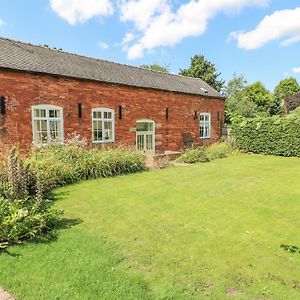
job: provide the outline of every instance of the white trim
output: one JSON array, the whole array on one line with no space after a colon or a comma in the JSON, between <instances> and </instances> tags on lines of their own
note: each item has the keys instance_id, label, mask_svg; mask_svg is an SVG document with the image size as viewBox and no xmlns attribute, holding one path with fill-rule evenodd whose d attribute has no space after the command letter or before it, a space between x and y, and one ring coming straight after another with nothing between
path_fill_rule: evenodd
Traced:
<instances>
[{"instance_id":1,"label":"white trim","mask_svg":"<svg viewBox=\"0 0 300 300\"><path fill-rule=\"evenodd\" d=\"M115 113L113 109L105 108L96 108L92 109L92 116L91 114L92 121L92 143L95 144L114 143L115 141ZM95 141L94 138L94 121L101 121L101 123L103 135L104 137L104 121L110 121L112 124L112 139L99 141ZM108 112L112 114L112 118L110 119L104 119L103 115L104 112ZM96 118L95 120L94 118L94 112L101 112L102 114L101 119Z\"/></svg>"},{"instance_id":2,"label":"white trim","mask_svg":"<svg viewBox=\"0 0 300 300\"><path fill-rule=\"evenodd\" d=\"M60 130L61 134L60 139L61 141L56 143L59 144L63 144L64 142L64 121L63 108L59 106L45 104L41 104L39 105L35 105L31 107L32 117L31 116L32 126L32 136L33 138L32 143L37 146L43 146L51 144L56 144L55 142L39 143L38 144L35 140L35 132L36 132L35 128L34 121L39 120L46 120L47 122L47 136L50 140L51 135L50 132L50 120L59 121L60 121ZM60 111L60 117L58 118L50 118L49 115L49 111L51 110L56 110ZM36 109L37 110L42 110L42 109L46 111L46 116L44 117L35 117L34 113Z\"/></svg>"},{"instance_id":3,"label":"white trim","mask_svg":"<svg viewBox=\"0 0 300 300\"><path fill-rule=\"evenodd\" d=\"M211 137L211 114L209 113L200 113L199 118L199 138L204 140L205 139L210 139ZM203 136L201 136L201 126L203 126L205 128L208 124L208 134ZM201 121L201 118L203 115L204 119L204 120ZM208 121L206 120L206 117L208 117Z\"/></svg>"}]
</instances>

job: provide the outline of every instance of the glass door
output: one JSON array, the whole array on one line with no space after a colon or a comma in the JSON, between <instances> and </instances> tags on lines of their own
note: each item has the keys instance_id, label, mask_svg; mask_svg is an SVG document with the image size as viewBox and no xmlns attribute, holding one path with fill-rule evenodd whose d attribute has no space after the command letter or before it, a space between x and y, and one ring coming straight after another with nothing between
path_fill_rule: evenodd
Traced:
<instances>
[{"instance_id":1,"label":"glass door","mask_svg":"<svg viewBox=\"0 0 300 300\"><path fill-rule=\"evenodd\" d=\"M155 122L151 120L138 120L136 124L136 144L137 150L142 151L140 152L155 154Z\"/></svg>"}]
</instances>

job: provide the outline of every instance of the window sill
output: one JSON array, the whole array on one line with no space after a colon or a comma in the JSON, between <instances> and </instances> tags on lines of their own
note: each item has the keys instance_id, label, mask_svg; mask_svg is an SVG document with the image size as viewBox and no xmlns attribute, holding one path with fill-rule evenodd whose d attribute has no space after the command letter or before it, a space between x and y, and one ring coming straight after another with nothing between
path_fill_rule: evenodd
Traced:
<instances>
[{"instance_id":1,"label":"window sill","mask_svg":"<svg viewBox=\"0 0 300 300\"><path fill-rule=\"evenodd\" d=\"M212 138L210 137L201 137L198 139L203 140L208 140Z\"/></svg>"},{"instance_id":2,"label":"window sill","mask_svg":"<svg viewBox=\"0 0 300 300\"><path fill-rule=\"evenodd\" d=\"M91 142L94 144L106 144L113 143L116 141L110 140L106 141L95 141Z\"/></svg>"}]
</instances>

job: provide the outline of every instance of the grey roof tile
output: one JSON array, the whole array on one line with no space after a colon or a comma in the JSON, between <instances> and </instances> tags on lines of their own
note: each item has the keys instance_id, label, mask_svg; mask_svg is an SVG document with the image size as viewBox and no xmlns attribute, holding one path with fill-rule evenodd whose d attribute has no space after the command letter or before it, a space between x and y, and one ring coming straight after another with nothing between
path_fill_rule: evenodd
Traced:
<instances>
[{"instance_id":1,"label":"grey roof tile","mask_svg":"<svg viewBox=\"0 0 300 300\"><path fill-rule=\"evenodd\" d=\"M57 75L82 79L92 80L109 83L113 83L136 87L147 88L205 96L209 97L224 98L221 94L200 79L153 71L131 66L108 61L50 49L42 46L38 46L3 38L0 38L0 68Z\"/></svg>"}]
</instances>

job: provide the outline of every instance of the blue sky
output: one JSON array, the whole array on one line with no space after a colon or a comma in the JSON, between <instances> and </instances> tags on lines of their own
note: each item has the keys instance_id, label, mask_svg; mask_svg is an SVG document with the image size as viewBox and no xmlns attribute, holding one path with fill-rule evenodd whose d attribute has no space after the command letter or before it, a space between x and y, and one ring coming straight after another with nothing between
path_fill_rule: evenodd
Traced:
<instances>
[{"instance_id":1,"label":"blue sky","mask_svg":"<svg viewBox=\"0 0 300 300\"><path fill-rule=\"evenodd\" d=\"M175 73L189 65L191 56L201 54L214 63L226 81L235 73L244 74L249 83L260 80L271 90L282 79L288 76L294 76L300 82L300 1L296 0L134 0L16 0L5 1L1 0L0 5L0 36L37 44L45 44L71 52L133 65L149 64L156 63L167 66Z\"/></svg>"}]
</instances>

